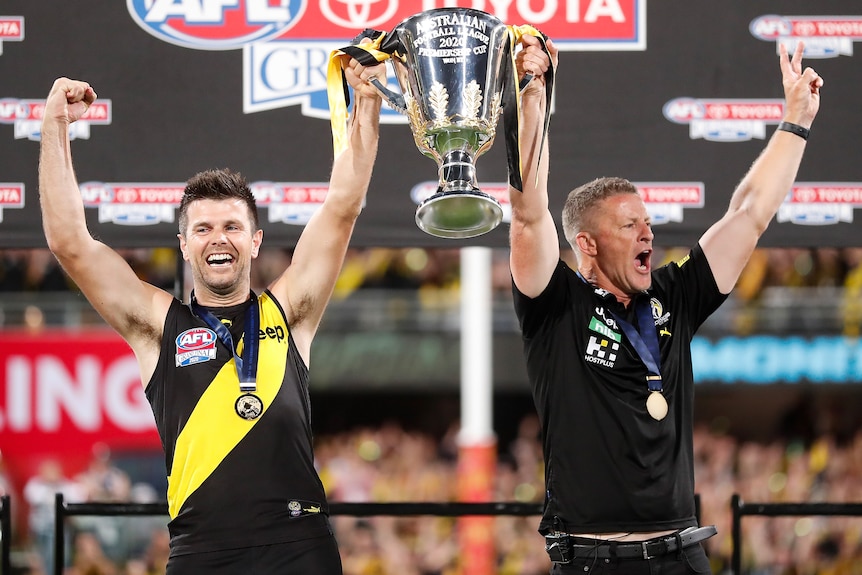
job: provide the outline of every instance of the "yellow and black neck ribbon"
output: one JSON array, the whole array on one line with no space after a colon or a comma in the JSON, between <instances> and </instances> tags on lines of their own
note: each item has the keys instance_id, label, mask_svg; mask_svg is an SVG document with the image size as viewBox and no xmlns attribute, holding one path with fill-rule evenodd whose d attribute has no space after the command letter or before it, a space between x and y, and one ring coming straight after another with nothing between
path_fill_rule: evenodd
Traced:
<instances>
[{"instance_id":1,"label":"yellow and black neck ribbon","mask_svg":"<svg viewBox=\"0 0 862 575\"><path fill-rule=\"evenodd\" d=\"M546 53L548 52L546 44L546 36L529 24L519 26L509 26L510 37L507 62L510 69L508 76L509 86L503 90L504 137L507 152L509 185L519 192L523 191L523 168L521 164L520 151L521 128L520 121L520 92L532 79L532 75L527 74L523 79L517 79L516 46L524 35L531 35L537 37ZM554 67L552 62L548 70L544 73L546 100L545 116L539 153L536 160L538 165L544 151L544 144L549 127L554 85Z\"/></svg>"}]
</instances>

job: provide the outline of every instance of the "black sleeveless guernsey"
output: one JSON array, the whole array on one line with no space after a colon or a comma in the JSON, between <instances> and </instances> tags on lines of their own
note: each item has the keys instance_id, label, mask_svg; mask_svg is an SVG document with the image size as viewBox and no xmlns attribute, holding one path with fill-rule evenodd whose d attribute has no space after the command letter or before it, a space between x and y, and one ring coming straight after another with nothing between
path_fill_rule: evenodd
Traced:
<instances>
[{"instance_id":1,"label":"black sleeveless guernsey","mask_svg":"<svg viewBox=\"0 0 862 575\"><path fill-rule=\"evenodd\" d=\"M159 361L146 391L166 455L171 556L289 542L330 534L324 489L314 466L307 367L294 346L282 308L268 290L256 300L260 310L259 347L256 394L263 403L263 413L251 421L239 416L236 403L242 394L232 352L187 305L175 299L167 313ZM245 311L251 303L210 311L229 326L241 355Z\"/></svg>"}]
</instances>

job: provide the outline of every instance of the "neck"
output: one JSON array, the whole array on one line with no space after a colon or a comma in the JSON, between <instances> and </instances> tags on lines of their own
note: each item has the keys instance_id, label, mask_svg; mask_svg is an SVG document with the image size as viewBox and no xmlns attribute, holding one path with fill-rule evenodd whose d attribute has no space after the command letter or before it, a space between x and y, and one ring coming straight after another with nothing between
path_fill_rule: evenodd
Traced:
<instances>
[{"instance_id":1,"label":"neck","mask_svg":"<svg viewBox=\"0 0 862 575\"><path fill-rule=\"evenodd\" d=\"M626 293L609 282L605 277L600 274L592 267L588 265L582 265L577 269L581 276L591 285L597 288L603 289L613 295L626 309L633 301L634 295Z\"/></svg>"},{"instance_id":2,"label":"neck","mask_svg":"<svg viewBox=\"0 0 862 575\"><path fill-rule=\"evenodd\" d=\"M193 294L195 299L199 305L206 307L228 307L238 305L248 301L250 292L248 288L242 290L238 290L223 294L213 292L205 288L194 287Z\"/></svg>"}]
</instances>

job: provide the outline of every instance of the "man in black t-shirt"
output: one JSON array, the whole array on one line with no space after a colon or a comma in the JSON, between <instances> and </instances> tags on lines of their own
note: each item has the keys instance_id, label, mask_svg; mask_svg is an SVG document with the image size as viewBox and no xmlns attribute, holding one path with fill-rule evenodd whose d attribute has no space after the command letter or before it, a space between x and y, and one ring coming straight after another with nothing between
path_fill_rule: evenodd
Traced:
<instances>
[{"instance_id":1,"label":"man in black t-shirt","mask_svg":"<svg viewBox=\"0 0 862 575\"><path fill-rule=\"evenodd\" d=\"M698 527L695 512L692 432L693 388L690 343L698 327L725 300L796 177L810 128L818 110L822 79L810 68L802 70L802 43L791 58L782 44L780 63L786 102L784 120L732 195L728 211L681 260L653 270L653 234L646 208L635 186L623 178L600 178L571 191L563 209L563 230L578 262L574 271L561 260L557 230L547 203L548 152L542 128L547 103L543 84L557 52L549 41L547 53L527 50L518 57L519 71L535 75L523 94L521 155L524 160L523 193L511 188L512 221L510 235L514 301L523 336L528 373L543 431L546 497L540 528L553 564L552 573L653 573L657 567L665 574L710 573L710 566L700 542L715 533L714 526Z\"/></svg>"}]
</instances>

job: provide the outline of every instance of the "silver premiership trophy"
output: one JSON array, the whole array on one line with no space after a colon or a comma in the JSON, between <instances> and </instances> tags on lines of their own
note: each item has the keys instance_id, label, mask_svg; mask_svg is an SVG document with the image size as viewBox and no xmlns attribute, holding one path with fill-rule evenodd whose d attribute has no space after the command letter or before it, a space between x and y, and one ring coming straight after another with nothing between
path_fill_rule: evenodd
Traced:
<instances>
[{"instance_id":1,"label":"silver premiership trophy","mask_svg":"<svg viewBox=\"0 0 862 575\"><path fill-rule=\"evenodd\" d=\"M374 40L374 47L355 45L342 49L341 54L348 54L368 66L387 59L392 65L401 90L400 94L389 89L376 80L371 80L393 108L407 116L416 145L423 154L433 159L438 165L439 184L436 193L421 202L414 216L418 227L431 235L444 238L471 238L491 231L502 221L503 211L498 201L482 191L477 184L475 162L493 143L498 121L506 105L516 121L518 82L515 76L513 55L515 34L512 29L494 16L479 10L463 8L442 8L422 12L404 20L389 34L367 30L357 38L368 37Z\"/></svg>"},{"instance_id":2,"label":"silver premiership trophy","mask_svg":"<svg viewBox=\"0 0 862 575\"><path fill-rule=\"evenodd\" d=\"M406 19L393 32L405 53L390 59L404 98L384 88L386 97L394 108L407 115L416 145L423 154L435 160L438 166L438 191L418 205L415 217L418 227L433 236L451 238L469 238L491 231L502 221L503 210L497 200L479 189L476 178L475 160L492 146L502 108L503 73L509 30L500 20L486 13L471 9L449 8L426 11Z\"/></svg>"}]
</instances>

